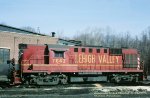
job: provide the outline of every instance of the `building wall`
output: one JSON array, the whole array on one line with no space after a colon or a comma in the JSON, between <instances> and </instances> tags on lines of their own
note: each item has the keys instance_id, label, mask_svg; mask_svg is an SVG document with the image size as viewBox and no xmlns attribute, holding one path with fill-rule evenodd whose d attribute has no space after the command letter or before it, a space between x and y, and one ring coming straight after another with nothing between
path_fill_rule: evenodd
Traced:
<instances>
[{"instance_id":1,"label":"building wall","mask_svg":"<svg viewBox=\"0 0 150 98\"><path fill-rule=\"evenodd\" d=\"M19 43L30 44L56 44L58 40L58 38L54 38L49 36L44 36L29 34L23 34L12 32L8 32L0 31L0 48L5 48L10 49L10 59L15 58L17 62L18 58L18 54L19 50L18 49L18 45Z\"/></svg>"}]
</instances>

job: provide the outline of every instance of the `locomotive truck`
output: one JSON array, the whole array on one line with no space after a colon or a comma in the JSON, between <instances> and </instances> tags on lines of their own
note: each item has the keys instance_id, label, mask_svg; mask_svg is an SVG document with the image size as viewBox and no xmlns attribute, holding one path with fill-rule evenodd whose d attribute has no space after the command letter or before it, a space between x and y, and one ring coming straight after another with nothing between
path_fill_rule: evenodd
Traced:
<instances>
[{"instance_id":1,"label":"locomotive truck","mask_svg":"<svg viewBox=\"0 0 150 98\"><path fill-rule=\"evenodd\" d=\"M9 63L16 67L16 68L13 68L12 73L10 77L11 84L20 84L41 85L49 85L66 84L72 82L100 81L105 81L118 83L127 82L139 82L143 80L143 71L142 66L140 62L140 56L137 50L136 49L120 48L108 48L97 46L71 46L61 45L51 44L47 45L47 44L43 45L31 44L19 44L19 58L17 68L13 60Z\"/></svg>"}]
</instances>

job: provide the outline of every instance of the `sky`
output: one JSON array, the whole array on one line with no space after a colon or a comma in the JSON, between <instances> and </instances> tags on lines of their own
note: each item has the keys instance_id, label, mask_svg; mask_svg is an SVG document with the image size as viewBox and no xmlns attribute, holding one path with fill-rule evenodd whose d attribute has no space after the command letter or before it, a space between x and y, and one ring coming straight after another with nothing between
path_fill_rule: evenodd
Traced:
<instances>
[{"instance_id":1,"label":"sky","mask_svg":"<svg viewBox=\"0 0 150 98\"><path fill-rule=\"evenodd\" d=\"M104 28L109 27L116 32L132 32L133 35L140 35L141 32L149 26L150 26L150 0L0 0L0 23L2 23L15 27L19 27L17 28L28 26L32 27L36 29L39 27L41 33L50 34L50 32L54 32L58 33L63 32L63 35L68 37L72 37L77 34L78 31L82 31L87 28L96 28L94 27L100 28Z\"/></svg>"}]
</instances>

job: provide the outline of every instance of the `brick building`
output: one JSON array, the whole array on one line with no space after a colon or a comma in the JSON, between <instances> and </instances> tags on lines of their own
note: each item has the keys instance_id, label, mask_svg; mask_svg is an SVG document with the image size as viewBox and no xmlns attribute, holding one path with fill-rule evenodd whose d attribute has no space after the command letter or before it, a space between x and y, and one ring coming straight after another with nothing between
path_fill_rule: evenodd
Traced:
<instances>
[{"instance_id":1,"label":"brick building","mask_svg":"<svg viewBox=\"0 0 150 98\"><path fill-rule=\"evenodd\" d=\"M17 62L18 58L18 44L22 43L27 44L53 44L68 45L73 46L77 45L77 46L81 45L81 41L69 40L65 40L60 38L56 38L55 36L55 32L52 32L52 36L44 35L46 34L41 34L39 33L26 30L14 27L1 24L0 25L0 64L6 64L7 62L7 60L14 58L15 58Z\"/></svg>"},{"instance_id":2,"label":"brick building","mask_svg":"<svg viewBox=\"0 0 150 98\"><path fill-rule=\"evenodd\" d=\"M29 31L17 28L9 26L3 25L0 24L0 64L6 64L8 59L10 59L15 58L17 62L18 58L18 45L19 43L32 44L56 44L58 42L58 38L49 36L47 35L41 34L34 32Z\"/></svg>"}]
</instances>

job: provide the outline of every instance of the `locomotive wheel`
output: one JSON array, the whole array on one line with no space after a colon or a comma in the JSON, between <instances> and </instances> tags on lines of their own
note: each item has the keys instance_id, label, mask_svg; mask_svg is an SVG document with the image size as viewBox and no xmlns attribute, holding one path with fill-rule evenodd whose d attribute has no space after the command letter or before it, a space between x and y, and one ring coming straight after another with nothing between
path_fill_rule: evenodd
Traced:
<instances>
[{"instance_id":1,"label":"locomotive wheel","mask_svg":"<svg viewBox=\"0 0 150 98\"><path fill-rule=\"evenodd\" d=\"M25 84L28 85L29 85L29 81L25 81Z\"/></svg>"},{"instance_id":2,"label":"locomotive wheel","mask_svg":"<svg viewBox=\"0 0 150 98\"><path fill-rule=\"evenodd\" d=\"M83 77L83 81L86 82L88 79L88 77Z\"/></svg>"},{"instance_id":3,"label":"locomotive wheel","mask_svg":"<svg viewBox=\"0 0 150 98\"><path fill-rule=\"evenodd\" d=\"M112 75L108 75L110 76L107 76L107 82L110 83L114 83L115 81L113 76Z\"/></svg>"},{"instance_id":4,"label":"locomotive wheel","mask_svg":"<svg viewBox=\"0 0 150 98\"><path fill-rule=\"evenodd\" d=\"M59 76L60 84L68 84L68 77L65 75L61 75Z\"/></svg>"},{"instance_id":5,"label":"locomotive wheel","mask_svg":"<svg viewBox=\"0 0 150 98\"><path fill-rule=\"evenodd\" d=\"M115 80L116 83L120 83L121 82L121 78L120 77L116 77Z\"/></svg>"}]
</instances>

